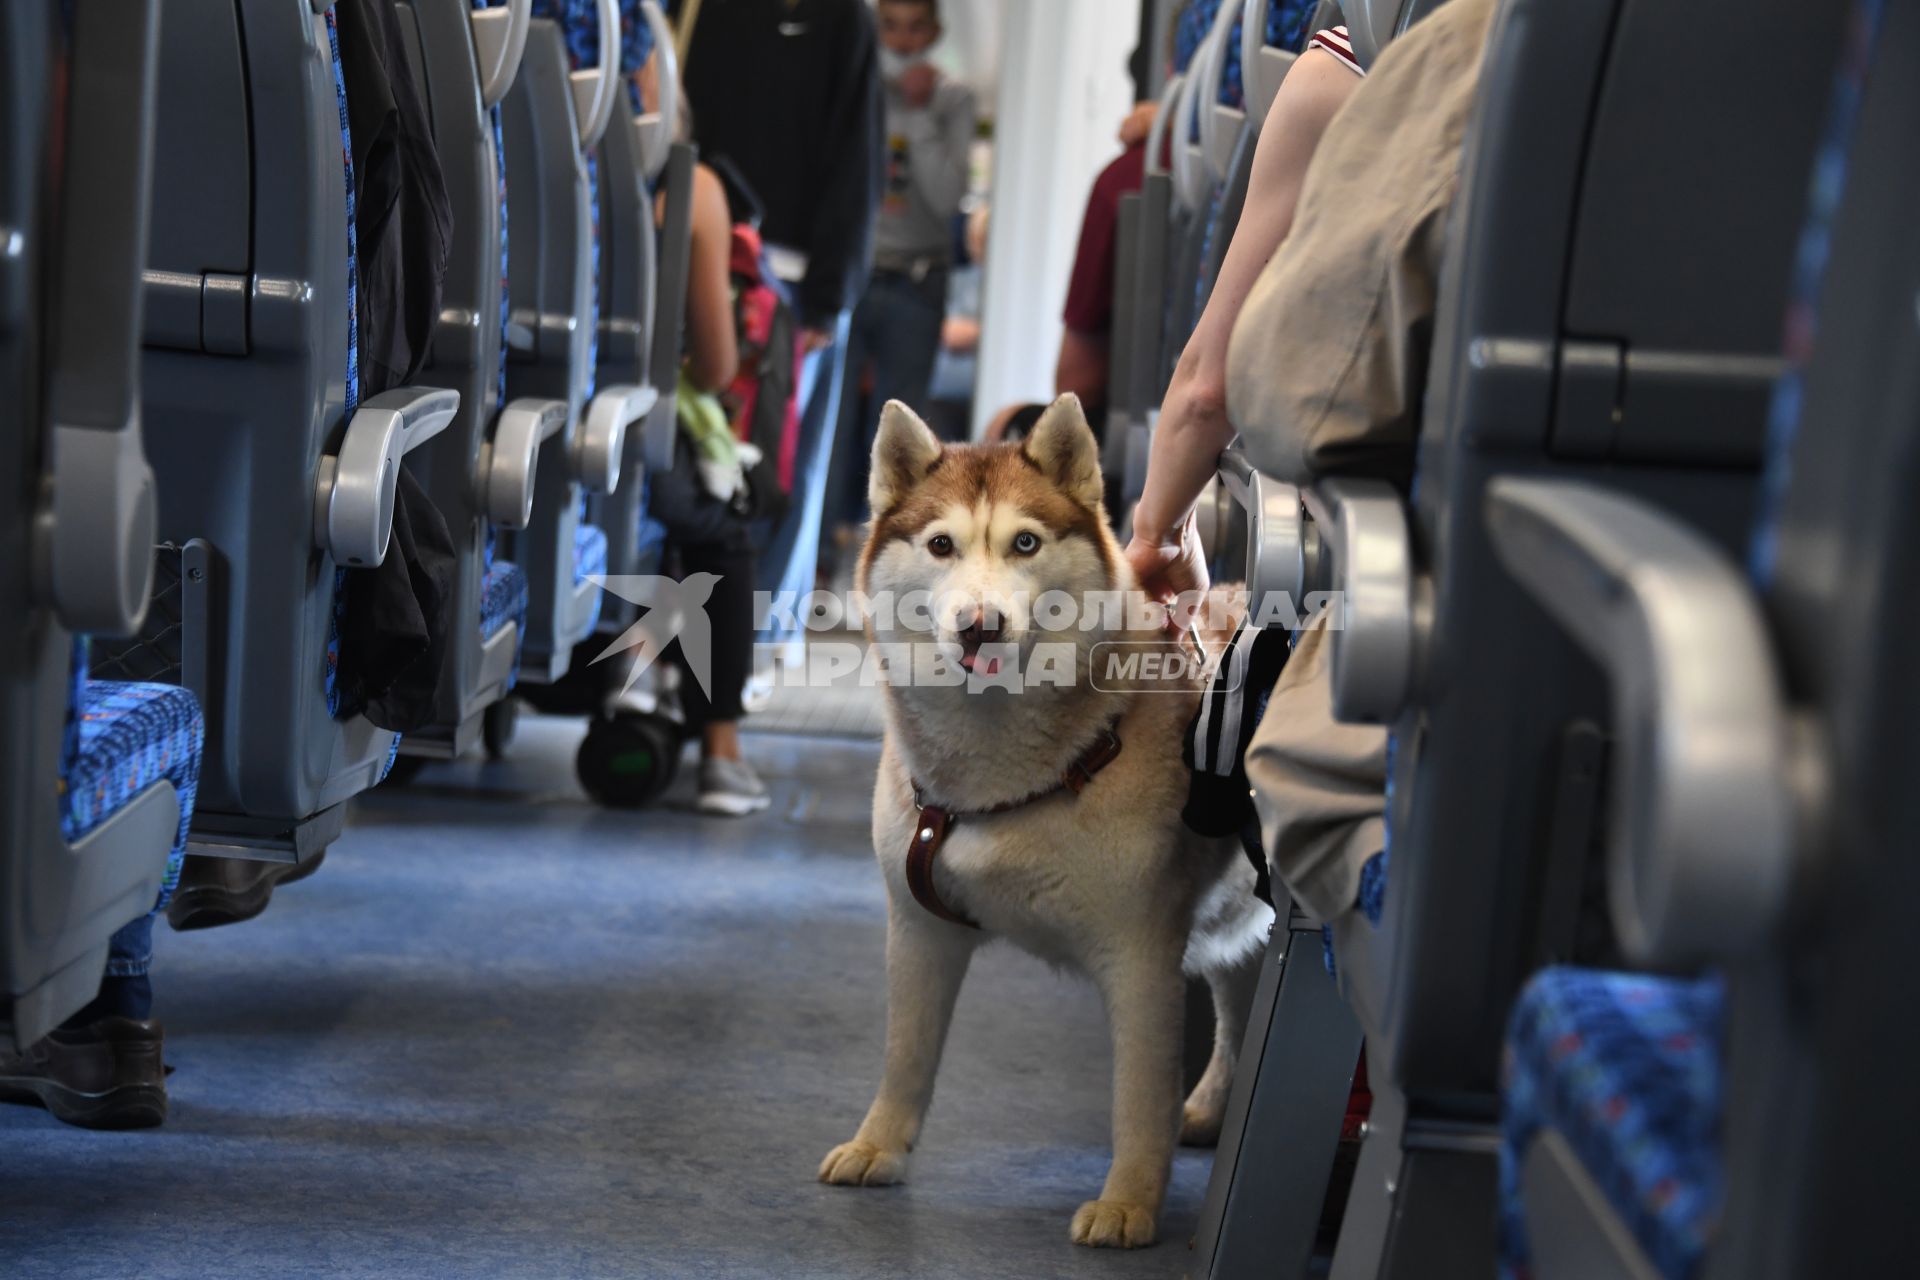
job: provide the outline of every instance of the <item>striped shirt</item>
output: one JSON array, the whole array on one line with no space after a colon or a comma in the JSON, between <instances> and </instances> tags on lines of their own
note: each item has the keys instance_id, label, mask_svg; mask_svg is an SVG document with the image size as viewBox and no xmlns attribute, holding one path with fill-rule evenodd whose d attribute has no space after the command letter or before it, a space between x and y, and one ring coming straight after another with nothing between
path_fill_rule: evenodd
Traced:
<instances>
[{"instance_id":1,"label":"striped shirt","mask_svg":"<svg viewBox=\"0 0 1920 1280\"><path fill-rule=\"evenodd\" d=\"M1308 49L1318 48L1328 53L1358 76L1366 76L1366 70L1358 61L1352 45L1348 27L1344 25L1320 30L1315 33L1308 42Z\"/></svg>"}]
</instances>

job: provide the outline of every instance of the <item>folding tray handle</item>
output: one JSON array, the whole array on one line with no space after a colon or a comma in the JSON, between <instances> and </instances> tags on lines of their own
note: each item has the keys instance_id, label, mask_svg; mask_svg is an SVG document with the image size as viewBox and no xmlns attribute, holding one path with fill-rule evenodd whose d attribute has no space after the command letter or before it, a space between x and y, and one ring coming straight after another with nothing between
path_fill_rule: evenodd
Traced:
<instances>
[{"instance_id":1,"label":"folding tray handle","mask_svg":"<svg viewBox=\"0 0 1920 1280\"><path fill-rule=\"evenodd\" d=\"M531 19L532 0L506 0L503 5L497 0L490 8L473 10L470 15L482 106L489 109L503 100L513 84L522 59Z\"/></svg>"},{"instance_id":2,"label":"folding tray handle","mask_svg":"<svg viewBox=\"0 0 1920 1280\"><path fill-rule=\"evenodd\" d=\"M1242 33L1242 69L1244 97L1247 115L1256 129L1262 125L1285 77L1298 57L1294 52L1268 45L1265 39L1267 23L1273 0L1245 0Z\"/></svg>"},{"instance_id":3,"label":"folding tray handle","mask_svg":"<svg viewBox=\"0 0 1920 1280\"><path fill-rule=\"evenodd\" d=\"M571 71L569 79L581 149L590 150L597 146L612 117L615 101L622 88L620 71L621 37L618 0L596 0L595 8L599 33L598 60L596 66Z\"/></svg>"},{"instance_id":4,"label":"folding tray handle","mask_svg":"<svg viewBox=\"0 0 1920 1280\"><path fill-rule=\"evenodd\" d=\"M1204 73L1200 83L1209 87L1206 98L1195 106L1199 135L1199 158L1203 171L1212 182L1224 181L1238 132L1231 127L1245 122L1244 111L1220 105L1220 96L1228 63L1227 51L1237 13L1232 3L1222 3L1216 12L1214 23L1203 47Z\"/></svg>"},{"instance_id":5,"label":"folding tray handle","mask_svg":"<svg viewBox=\"0 0 1920 1280\"><path fill-rule=\"evenodd\" d=\"M656 57L658 61L659 104L657 110L636 115L633 121L643 173L649 182L657 179L666 166L679 126L680 70L671 26L656 0L642 0L641 15L652 30Z\"/></svg>"}]
</instances>

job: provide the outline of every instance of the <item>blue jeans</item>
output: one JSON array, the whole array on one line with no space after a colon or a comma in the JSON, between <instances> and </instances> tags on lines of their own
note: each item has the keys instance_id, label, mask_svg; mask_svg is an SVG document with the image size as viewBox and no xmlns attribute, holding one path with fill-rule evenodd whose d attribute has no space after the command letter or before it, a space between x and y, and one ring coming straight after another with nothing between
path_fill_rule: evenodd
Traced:
<instances>
[{"instance_id":1,"label":"blue jeans","mask_svg":"<svg viewBox=\"0 0 1920 1280\"><path fill-rule=\"evenodd\" d=\"M123 926L111 936L105 977L135 977L147 974L151 965L153 950L153 930L157 909Z\"/></svg>"},{"instance_id":2,"label":"blue jeans","mask_svg":"<svg viewBox=\"0 0 1920 1280\"><path fill-rule=\"evenodd\" d=\"M849 386L842 398L839 432L841 441L835 452L827 511L835 522L853 524L865 519L867 473L881 405L897 398L924 415L945 319L948 271L938 268L918 282L903 274L876 271L855 313L850 328L847 361ZM857 381L869 359L875 370L874 393L863 422L855 420L862 410Z\"/></svg>"}]
</instances>

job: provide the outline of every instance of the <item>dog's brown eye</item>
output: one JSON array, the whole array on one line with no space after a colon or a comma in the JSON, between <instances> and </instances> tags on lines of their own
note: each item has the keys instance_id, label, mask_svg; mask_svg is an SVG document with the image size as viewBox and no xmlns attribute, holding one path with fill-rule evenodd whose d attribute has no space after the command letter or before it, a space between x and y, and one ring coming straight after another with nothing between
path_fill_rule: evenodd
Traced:
<instances>
[{"instance_id":1,"label":"dog's brown eye","mask_svg":"<svg viewBox=\"0 0 1920 1280\"><path fill-rule=\"evenodd\" d=\"M952 554L954 547L952 539L947 535L942 534L935 536L928 541L927 548L932 555L939 558L944 558Z\"/></svg>"},{"instance_id":2,"label":"dog's brown eye","mask_svg":"<svg viewBox=\"0 0 1920 1280\"><path fill-rule=\"evenodd\" d=\"M1013 548L1016 553L1030 555L1038 551L1041 545L1039 537L1030 531L1020 531L1013 541Z\"/></svg>"}]
</instances>

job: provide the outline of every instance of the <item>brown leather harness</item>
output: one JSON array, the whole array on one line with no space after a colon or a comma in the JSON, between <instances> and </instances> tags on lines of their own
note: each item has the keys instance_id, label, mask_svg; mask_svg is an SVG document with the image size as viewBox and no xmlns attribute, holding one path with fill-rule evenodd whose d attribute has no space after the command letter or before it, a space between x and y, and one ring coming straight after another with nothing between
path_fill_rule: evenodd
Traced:
<instances>
[{"instance_id":1,"label":"brown leather harness","mask_svg":"<svg viewBox=\"0 0 1920 1280\"><path fill-rule=\"evenodd\" d=\"M1070 765L1060 782L1010 802L974 810L957 810L926 802L921 784L909 779L918 816L906 860L907 885L916 901L930 913L951 923L978 930L979 924L945 904L932 878L936 856L957 821L964 817L983 817L1011 812L1066 790L1078 796L1098 772L1118 758L1122 748L1115 723L1107 727L1099 739Z\"/></svg>"}]
</instances>

